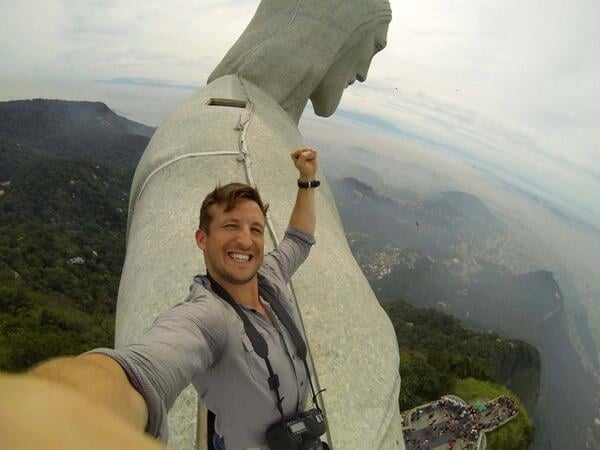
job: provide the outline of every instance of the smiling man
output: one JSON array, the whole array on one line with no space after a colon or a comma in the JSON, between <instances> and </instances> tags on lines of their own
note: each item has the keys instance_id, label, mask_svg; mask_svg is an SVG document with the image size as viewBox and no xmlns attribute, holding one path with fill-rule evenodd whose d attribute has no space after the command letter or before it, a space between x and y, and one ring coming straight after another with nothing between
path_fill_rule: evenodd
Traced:
<instances>
[{"instance_id":1,"label":"smiling man","mask_svg":"<svg viewBox=\"0 0 600 450\"><path fill-rule=\"evenodd\" d=\"M273 371L279 378L282 409L285 417L292 417L302 410L308 387L307 375L302 361L297 356L292 337L264 297L261 288L277 293L288 313L300 327L287 286L291 276L307 257L312 244L316 221L313 189L317 167L316 151L309 149L298 149L290 155L299 172L297 199L283 240L273 252L264 256L264 236L268 206L264 204L255 189L240 182L218 187L206 197L201 207L199 228L196 232L196 243L204 254L207 276L196 276L191 292L191 298L215 297L213 282L218 283L240 306L249 319L266 340ZM216 449L235 448L263 447L266 429L281 418L275 394L268 384L269 375L264 360L257 355L239 317L223 300L213 298L207 306L211 309L212 325L207 323L209 339L213 346L209 373L197 377L203 379L196 386L208 408L216 414L215 433L213 444Z\"/></svg>"}]
</instances>

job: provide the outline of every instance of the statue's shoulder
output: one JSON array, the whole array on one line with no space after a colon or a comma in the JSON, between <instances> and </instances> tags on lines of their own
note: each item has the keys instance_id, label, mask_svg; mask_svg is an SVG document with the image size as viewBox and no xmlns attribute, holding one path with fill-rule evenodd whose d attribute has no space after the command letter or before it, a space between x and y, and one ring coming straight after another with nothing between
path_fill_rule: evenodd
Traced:
<instances>
[{"instance_id":1,"label":"statue's shoulder","mask_svg":"<svg viewBox=\"0 0 600 450\"><path fill-rule=\"evenodd\" d=\"M245 109L248 98L248 94L245 89L245 82L240 77L233 75L228 75L219 78L200 88L196 93L181 105L184 106L188 104L192 104L196 107L201 106L216 110L220 108L230 108Z\"/></svg>"},{"instance_id":2,"label":"statue's shoulder","mask_svg":"<svg viewBox=\"0 0 600 450\"><path fill-rule=\"evenodd\" d=\"M235 115L243 114L252 119L254 117L263 119L264 123L276 122L285 129L292 129L297 133L297 126L291 119L287 113L273 97L251 82L241 77L234 75L227 75L214 80L199 90L186 102L182 106L188 103L194 108L204 108L207 112L215 114L228 113Z\"/></svg>"},{"instance_id":3,"label":"statue's shoulder","mask_svg":"<svg viewBox=\"0 0 600 450\"><path fill-rule=\"evenodd\" d=\"M238 150L240 136L245 127L253 130L253 134L281 135L299 137L297 126L274 99L255 85L235 75L227 75L215 80L198 90L195 94L180 105L156 131L141 161L154 167L168 160L190 152L217 150Z\"/></svg>"},{"instance_id":4,"label":"statue's shoulder","mask_svg":"<svg viewBox=\"0 0 600 450\"><path fill-rule=\"evenodd\" d=\"M174 164L181 164L195 161L203 167L206 173L224 174L237 166L236 161L247 152L257 162L273 159L273 151L283 150L285 162L289 162L288 150L301 146L303 141L296 125L276 101L255 85L235 75L228 75L219 78L198 90L195 94L179 106L156 131L138 164L132 186L132 201L130 211L134 208L145 187L157 173ZM214 179L210 179L210 184L214 185Z\"/></svg>"}]
</instances>

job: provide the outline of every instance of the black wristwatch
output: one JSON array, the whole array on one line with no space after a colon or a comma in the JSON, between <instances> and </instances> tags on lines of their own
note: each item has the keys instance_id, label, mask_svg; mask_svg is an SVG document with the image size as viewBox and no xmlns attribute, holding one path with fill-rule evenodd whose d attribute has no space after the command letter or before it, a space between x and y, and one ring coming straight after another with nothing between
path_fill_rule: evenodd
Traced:
<instances>
[{"instance_id":1,"label":"black wristwatch","mask_svg":"<svg viewBox=\"0 0 600 450\"><path fill-rule=\"evenodd\" d=\"M308 181L301 181L299 179L297 183L299 188L315 188L319 186L320 185L320 181L316 180Z\"/></svg>"}]
</instances>

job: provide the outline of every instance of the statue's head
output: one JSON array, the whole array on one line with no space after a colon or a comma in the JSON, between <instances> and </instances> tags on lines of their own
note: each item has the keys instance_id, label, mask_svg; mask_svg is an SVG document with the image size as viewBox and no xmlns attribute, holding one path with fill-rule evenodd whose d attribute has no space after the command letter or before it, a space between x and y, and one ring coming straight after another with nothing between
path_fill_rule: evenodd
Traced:
<instances>
[{"instance_id":1,"label":"statue's head","mask_svg":"<svg viewBox=\"0 0 600 450\"><path fill-rule=\"evenodd\" d=\"M317 115L327 117L334 113L341 99L344 89L356 80L361 81L365 80L373 56L385 46L388 27L391 17L391 9L388 0L262 0L254 17L244 32L210 76L208 82L228 74L236 74L258 86L273 97L297 123L309 97Z\"/></svg>"}]
</instances>

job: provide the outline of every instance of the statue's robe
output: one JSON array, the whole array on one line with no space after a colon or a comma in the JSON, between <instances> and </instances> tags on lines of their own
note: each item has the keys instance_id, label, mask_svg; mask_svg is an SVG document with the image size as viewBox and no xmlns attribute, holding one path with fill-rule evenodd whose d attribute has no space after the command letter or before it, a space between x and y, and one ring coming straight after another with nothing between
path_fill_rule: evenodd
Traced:
<instances>
[{"instance_id":1,"label":"statue's robe","mask_svg":"<svg viewBox=\"0 0 600 450\"><path fill-rule=\"evenodd\" d=\"M235 76L224 76L207 85L179 107L157 130L137 167L131 193L127 248L117 307L116 346L135 341L158 314L184 298L194 275L205 271L201 252L196 246L194 238L201 202L217 183L225 184L234 181L248 182L240 150L246 149L251 160L250 170L263 199L270 204L269 212L277 237L283 237L295 201L297 172L290 158L291 150L305 145L296 125L274 100L254 85ZM329 439L334 449L403 449L398 399L400 383L397 341L390 321L380 306L349 249L330 189L321 173L318 177L322 183L317 190L317 242L308 259L295 275L292 281L320 388L326 388L323 401L329 424ZM196 432L196 395L188 388L178 400L169 416L170 448L193 448ZM205 448L203 413L200 412L199 449ZM240 105L220 106L223 101L210 99L236 100ZM274 242L266 236L266 252L274 246ZM233 155L207 154L232 151Z\"/></svg>"}]
</instances>

